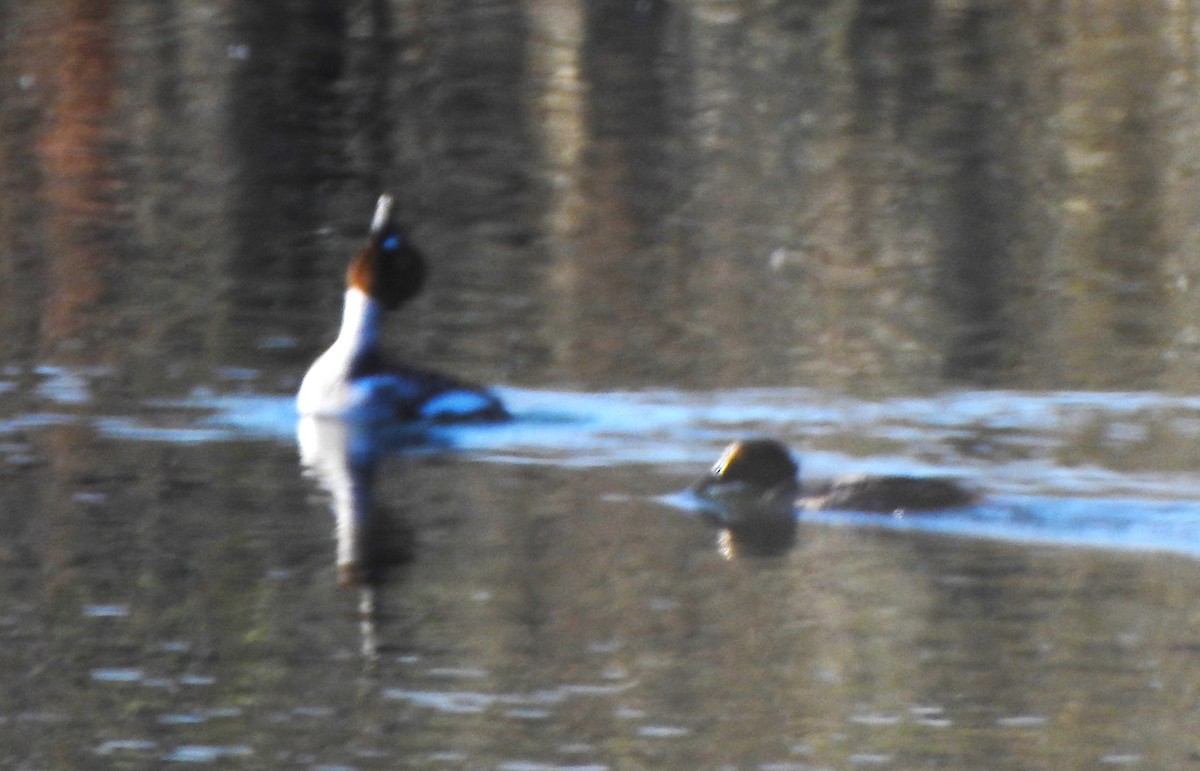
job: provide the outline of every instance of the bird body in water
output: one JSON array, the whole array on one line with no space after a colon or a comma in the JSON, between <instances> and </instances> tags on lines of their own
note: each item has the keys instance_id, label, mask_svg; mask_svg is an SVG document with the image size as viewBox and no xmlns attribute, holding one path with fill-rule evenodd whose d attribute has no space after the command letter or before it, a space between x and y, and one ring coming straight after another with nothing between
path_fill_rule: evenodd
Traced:
<instances>
[{"instance_id":1,"label":"bird body in water","mask_svg":"<svg viewBox=\"0 0 1200 771\"><path fill-rule=\"evenodd\" d=\"M776 554L784 552L794 544L797 511L847 511L898 516L964 507L977 502L977 494L951 478L932 477L853 475L815 483L801 483L799 465L785 445L773 439L749 439L734 442L728 446L707 474L691 486L691 491L700 502L703 514L722 530L723 551L736 545L743 554Z\"/></svg>"},{"instance_id":2,"label":"bird body in water","mask_svg":"<svg viewBox=\"0 0 1200 771\"><path fill-rule=\"evenodd\" d=\"M761 508L815 511L841 510L887 514L918 513L969 505L977 501L977 494L952 479L941 477L850 475L813 483L801 483L799 465L783 443L770 439L739 440L728 446L709 472L692 487L700 498L716 503L752 504Z\"/></svg>"}]
</instances>

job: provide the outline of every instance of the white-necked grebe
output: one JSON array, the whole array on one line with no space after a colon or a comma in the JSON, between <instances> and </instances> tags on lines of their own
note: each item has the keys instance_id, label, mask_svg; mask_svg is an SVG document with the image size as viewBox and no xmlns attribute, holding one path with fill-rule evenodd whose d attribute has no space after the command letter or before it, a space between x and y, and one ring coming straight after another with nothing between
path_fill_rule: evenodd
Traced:
<instances>
[{"instance_id":1,"label":"white-necked grebe","mask_svg":"<svg viewBox=\"0 0 1200 771\"><path fill-rule=\"evenodd\" d=\"M389 362L380 348L381 325L386 311L393 310L419 293L427 274L424 259L396 219L394 199L385 193L378 200L366 244L354 255L347 271L343 316L337 339L311 366L303 379L297 397L297 408L302 415L347 417L351 416L394 421L439 421L502 420L508 415L499 399L487 390L446 375Z\"/></svg>"}]
</instances>

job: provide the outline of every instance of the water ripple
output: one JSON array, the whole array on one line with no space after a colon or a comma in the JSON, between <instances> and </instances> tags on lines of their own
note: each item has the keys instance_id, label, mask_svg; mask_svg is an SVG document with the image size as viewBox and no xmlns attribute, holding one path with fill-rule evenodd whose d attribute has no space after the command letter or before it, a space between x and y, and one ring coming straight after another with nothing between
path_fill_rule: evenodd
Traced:
<instances>
[{"instance_id":1,"label":"water ripple","mask_svg":"<svg viewBox=\"0 0 1200 771\"><path fill-rule=\"evenodd\" d=\"M253 752L250 747L243 745L221 746L193 745L184 745L161 757L165 762L212 763L225 758L243 758L252 756Z\"/></svg>"},{"instance_id":2,"label":"water ripple","mask_svg":"<svg viewBox=\"0 0 1200 771\"><path fill-rule=\"evenodd\" d=\"M655 465L676 479L705 468L729 440L748 435L773 435L800 451L805 475L824 476L840 473L947 475L970 480L985 492L985 504L945 516L896 519L838 514L813 515L814 521L920 530L970 536L1137 549L1161 549L1200 556L1200 478L1185 451L1200 439L1200 397L1152 392L1070 392L964 391L871 400L803 388L735 389L707 392L656 390L600 393L504 388L498 391L517 418L504 424L480 426L409 425L382 432L384 446L395 452L442 452L451 448L480 463L537 464L574 468ZM138 415L83 416L33 413L0 421L0 435L79 421L89 421L100 434L121 440L193 444L232 441L295 442L296 416L292 396L244 393L225 395L203 386L184 399L147 402ZM54 403L74 403L94 373L43 368L42 392Z\"/></svg>"}]
</instances>

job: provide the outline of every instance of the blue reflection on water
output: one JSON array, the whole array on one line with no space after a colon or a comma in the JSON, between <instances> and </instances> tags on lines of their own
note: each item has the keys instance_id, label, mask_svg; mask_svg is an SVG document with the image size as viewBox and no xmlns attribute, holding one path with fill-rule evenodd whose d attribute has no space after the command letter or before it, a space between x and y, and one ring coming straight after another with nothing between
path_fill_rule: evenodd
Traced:
<instances>
[{"instance_id":1,"label":"blue reflection on water","mask_svg":"<svg viewBox=\"0 0 1200 771\"><path fill-rule=\"evenodd\" d=\"M171 762L194 763L210 763L227 758L246 758L253 755L253 751L249 746L243 745L219 746L195 745L186 745L177 748L162 757L162 761Z\"/></svg>"},{"instance_id":2,"label":"blue reflection on water","mask_svg":"<svg viewBox=\"0 0 1200 771\"><path fill-rule=\"evenodd\" d=\"M988 495L982 505L949 513L901 518L826 512L803 515L806 521L1113 548L1160 549L1200 556L1200 475L1184 465L1165 472L1149 459L1127 468L1111 468L1076 447L1083 437L1107 450L1128 448L1132 458L1155 432L1168 431L1174 441L1187 444L1200 437L1200 397L1145 393L967 391L873 400L798 388L685 392L670 390L595 393L507 388L497 390L517 419L503 424L441 426L416 424L396 428L390 448L405 452L457 450L480 462L553 465L565 468L645 465L676 480L700 473L728 441L750 435L771 435L800 452L805 475L822 476L844 473L952 475L972 481ZM203 387L184 399L143 404L136 415L87 416L57 413L54 404L75 404L89 393L88 380L94 373L46 369L41 389L45 409L0 420L0 435L86 420L102 435L124 440L184 443L249 440L295 442L296 416L292 397L246 393L224 395ZM865 456L826 448L849 445L873 448Z\"/></svg>"},{"instance_id":3,"label":"blue reflection on water","mask_svg":"<svg viewBox=\"0 0 1200 771\"><path fill-rule=\"evenodd\" d=\"M996 496L977 506L944 512L897 517L849 512L804 512L801 520L837 525L850 525L1019 541L1116 549L1169 551L1200 557L1200 503L1189 501L1161 501L1126 499L1088 499L1027 496Z\"/></svg>"}]
</instances>

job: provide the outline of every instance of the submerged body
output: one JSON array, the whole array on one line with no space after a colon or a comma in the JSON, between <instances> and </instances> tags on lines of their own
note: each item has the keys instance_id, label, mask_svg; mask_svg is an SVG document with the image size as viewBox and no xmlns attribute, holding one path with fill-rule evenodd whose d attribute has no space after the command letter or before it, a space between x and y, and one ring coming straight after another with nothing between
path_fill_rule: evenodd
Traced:
<instances>
[{"instance_id":1,"label":"submerged body","mask_svg":"<svg viewBox=\"0 0 1200 771\"><path fill-rule=\"evenodd\" d=\"M854 475L806 485L801 485L798 465L784 445L771 439L754 439L734 442L728 446L711 470L693 486L693 491L704 501L727 508L739 509L748 507L775 512L838 510L888 514L914 513L966 506L976 502L978 496L953 479L937 477L884 476Z\"/></svg>"},{"instance_id":2,"label":"submerged body","mask_svg":"<svg viewBox=\"0 0 1200 771\"><path fill-rule=\"evenodd\" d=\"M930 477L886 476L855 475L835 478L824 482L805 485L797 502L798 507L808 511L843 510L898 515L929 512L972 505L978 500L978 496L953 479Z\"/></svg>"},{"instance_id":3,"label":"submerged body","mask_svg":"<svg viewBox=\"0 0 1200 771\"><path fill-rule=\"evenodd\" d=\"M336 341L310 365L297 394L298 411L305 416L354 417L392 421L439 421L498 420L508 416L500 400L487 390L446 375L388 362L379 343L383 316L417 294L424 283L425 267L423 258L394 219L394 204L391 197L383 194L378 201L367 244L353 257L347 274L342 319Z\"/></svg>"}]
</instances>

